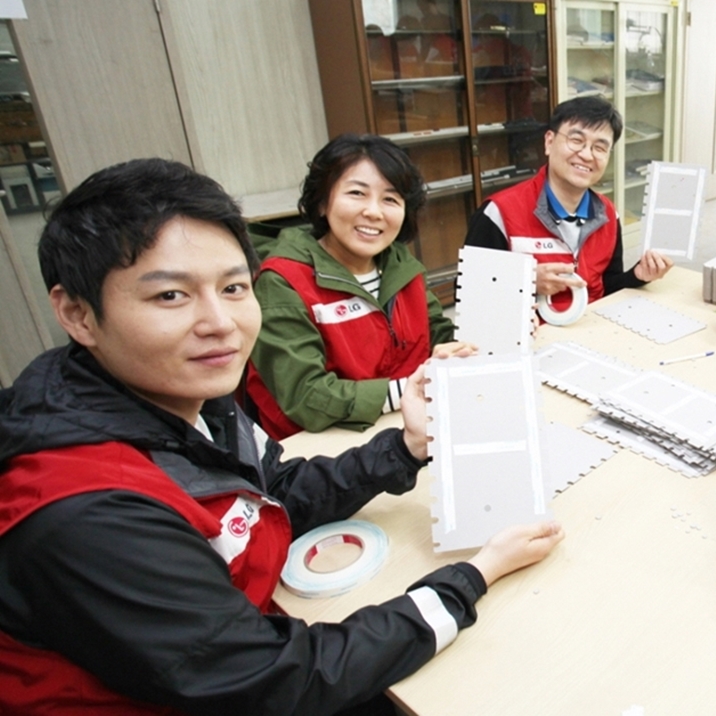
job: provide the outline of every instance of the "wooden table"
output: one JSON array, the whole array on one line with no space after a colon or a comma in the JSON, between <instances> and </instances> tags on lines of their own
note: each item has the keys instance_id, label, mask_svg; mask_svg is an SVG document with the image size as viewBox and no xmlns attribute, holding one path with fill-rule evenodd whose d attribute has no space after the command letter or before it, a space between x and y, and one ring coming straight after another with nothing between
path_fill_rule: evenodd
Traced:
<instances>
[{"instance_id":1,"label":"wooden table","mask_svg":"<svg viewBox=\"0 0 716 716\"><path fill-rule=\"evenodd\" d=\"M424 716L620 716L626 712L648 716L713 716L716 712L716 487L714 474L692 480L626 450L622 450L552 501L552 507L568 536L544 562L500 580L478 604L478 623L459 634L457 641L414 675L393 686L388 694L409 714ZM573 341L619 358L641 369L659 370L659 361L716 348L716 307L701 301L701 274L676 267L664 279L638 291L626 290L592 305L578 323L568 327L541 326L535 348L557 341ZM466 553L433 554L432 548L428 474L421 472L416 490L402 497L380 495L355 516L379 524L390 536L390 557L381 572L368 583L341 597L313 600L295 597L279 586L275 598L287 612L311 622L341 620L360 606L385 600L403 592L415 579L443 564L466 557ZM706 329L666 345L658 345L594 313L595 307L620 301L630 295L642 296L706 323ZM319 435L301 434L284 441L288 455L334 454L364 440L378 428L400 424L400 415L392 414L366 434L333 429ZM582 402L544 386L545 417L576 427L585 422L591 410ZM716 393L716 356L660 367L670 375ZM674 508L687 519L673 518Z\"/></svg>"}]
</instances>

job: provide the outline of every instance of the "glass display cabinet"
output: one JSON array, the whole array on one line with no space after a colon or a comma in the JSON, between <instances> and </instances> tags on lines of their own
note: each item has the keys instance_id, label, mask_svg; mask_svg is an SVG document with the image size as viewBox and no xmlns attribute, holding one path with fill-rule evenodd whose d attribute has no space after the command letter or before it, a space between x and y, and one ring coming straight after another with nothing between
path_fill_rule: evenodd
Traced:
<instances>
[{"instance_id":1,"label":"glass display cabinet","mask_svg":"<svg viewBox=\"0 0 716 716\"><path fill-rule=\"evenodd\" d=\"M624 18L624 83L623 114L625 126L624 139L624 187L623 212L625 223L639 221L641 217L648 166L652 160L672 160L669 119L671 84L666 85L669 46L668 11L639 10L625 7Z\"/></svg>"},{"instance_id":2,"label":"glass display cabinet","mask_svg":"<svg viewBox=\"0 0 716 716\"><path fill-rule=\"evenodd\" d=\"M347 132L383 134L404 148L422 172L429 199L420 220L420 239L412 249L428 270L429 282L444 303L452 303L458 252L463 243L470 216L482 198L535 172L543 161L543 134L553 101L551 75L551 3L516 0L309 0L329 136Z\"/></svg>"},{"instance_id":3,"label":"glass display cabinet","mask_svg":"<svg viewBox=\"0 0 716 716\"><path fill-rule=\"evenodd\" d=\"M622 220L626 242L638 243L648 169L650 161L677 161L677 115L679 106L675 79L678 75L676 44L679 13L678 3L667 0L663 2L608 2L572 0L556 0L557 32L566 37L566 43L558 43L559 100L590 94L600 94L613 101L624 119L624 134L612 153L609 165L598 190L610 196L616 205Z\"/></svg>"},{"instance_id":4,"label":"glass display cabinet","mask_svg":"<svg viewBox=\"0 0 716 716\"><path fill-rule=\"evenodd\" d=\"M471 51L475 91L475 103L482 200L495 191L535 173L544 161L543 146L544 133L551 109L550 96L548 23L538 3L514 2L483 2L472 0L470 4L471 25Z\"/></svg>"}]
</instances>

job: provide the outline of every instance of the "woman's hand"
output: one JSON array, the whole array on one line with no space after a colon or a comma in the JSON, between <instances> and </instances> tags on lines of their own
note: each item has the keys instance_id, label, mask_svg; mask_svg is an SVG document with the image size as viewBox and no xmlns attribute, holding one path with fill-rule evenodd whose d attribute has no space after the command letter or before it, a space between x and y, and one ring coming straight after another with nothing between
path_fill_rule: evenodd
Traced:
<instances>
[{"instance_id":1,"label":"woman's hand","mask_svg":"<svg viewBox=\"0 0 716 716\"><path fill-rule=\"evenodd\" d=\"M478 353L478 347L472 343L463 341L454 341L449 343L437 344L433 350L432 357L437 358L446 358L454 356L466 357Z\"/></svg>"},{"instance_id":2,"label":"woman's hand","mask_svg":"<svg viewBox=\"0 0 716 716\"><path fill-rule=\"evenodd\" d=\"M420 460L424 460L428 458L427 444L429 440L426 431L427 417L425 389L425 385L428 381L425 376L425 368L426 364L422 364L407 380L401 399L400 404L404 425L404 439L406 446L413 456ZM433 357L441 359L454 356L467 357L477 353L477 348L474 344L466 342L452 342L445 344L440 344L435 347Z\"/></svg>"}]
</instances>

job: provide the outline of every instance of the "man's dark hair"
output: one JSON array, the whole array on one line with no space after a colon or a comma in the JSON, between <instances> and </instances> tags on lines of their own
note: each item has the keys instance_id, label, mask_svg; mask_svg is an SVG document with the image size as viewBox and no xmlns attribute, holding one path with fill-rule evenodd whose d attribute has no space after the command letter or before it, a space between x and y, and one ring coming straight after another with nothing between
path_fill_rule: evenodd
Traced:
<instances>
[{"instance_id":1,"label":"man's dark hair","mask_svg":"<svg viewBox=\"0 0 716 716\"><path fill-rule=\"evenodd\" d=\"M329 225L325 215L325 210L333 187L347 169L364 159L370 160L387 181L400 195L405 203L405 219L395 240L407 243L418 237L417 213L426 201L426 193L423 179L419 171L404 151L390 140L374 135L343 134L332 140L320 150L309 164L309 172L304 181L298 207L302 217L309 221L313 227L311 233L317 240L328 233Z\"/></svg>"},{"instance_id":2,"label":"man's dark hair","mask_svg":"<svg viewBox=\"0 0 716 716\"><path fill-rule=\"evenodd\" d=\"M102 287L110 270L132 266L142 253L153 246L162 227L173 218L181 216L222 225L236 238L246 257L252 273L258 268L258 260L247 234L239 206L217 182L178 162L155 158L132 160L97 171L74 189L54 208L40 238L38 252L42 275L48 291L60 283L71 299L81 298L89 304L98 320L103 318Z\"/></svg>"},{"instance_id":3,"label":"man's dark hair","mask_svg":"<svg viewBox=\"0 0 716 716\"><path fill-rule=\"evenodd\" d=\"M613 131L613 143L617 142L623 132L623 121L621 115L611 103L600 95L574 98L561 103L555 108L549 122L549 129L556 133L564 123L579 123L588 128L594 128L607 123Z\"/></svg>"}]
</instances>

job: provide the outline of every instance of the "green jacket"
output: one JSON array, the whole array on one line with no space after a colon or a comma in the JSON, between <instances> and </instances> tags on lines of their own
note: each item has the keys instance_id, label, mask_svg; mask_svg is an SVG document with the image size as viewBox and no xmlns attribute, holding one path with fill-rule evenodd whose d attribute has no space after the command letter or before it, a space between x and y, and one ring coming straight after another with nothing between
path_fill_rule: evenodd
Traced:
<instances>
[{"instance_id":1,"label":"green jacket","mask_svg":"<svg viewBox=\"0 0 716 716\"><path fill-rule=\"evenodd\" d=\"M260 274L255 285L255 291L262 309L262 328L251 356L253 365L287 417L306 429L317 432L334 425L355 430L363 430L375 423L381 414L388 392L388 377L358 381L339 379L335 373L326 372L323 340L311 319L301 296L280 276L271 270ZM425 268L409 251L405 245L395 242L375 259L382 276L378 302L361 287L350 272L326 252L308 232L299 228L289 228L282 231L270 255L294 260L313 266L317 272L316 281L320 287L354 294L378 306L386 313L390 300L417 275L425 275ZM449 318L444 316L438 299L428 290L426 294L431 335L430 346L454 340L454 326ZM316 406L331 405L331 415Z\"/></svg>"}]
</instances>

